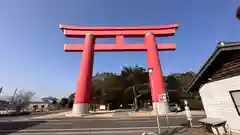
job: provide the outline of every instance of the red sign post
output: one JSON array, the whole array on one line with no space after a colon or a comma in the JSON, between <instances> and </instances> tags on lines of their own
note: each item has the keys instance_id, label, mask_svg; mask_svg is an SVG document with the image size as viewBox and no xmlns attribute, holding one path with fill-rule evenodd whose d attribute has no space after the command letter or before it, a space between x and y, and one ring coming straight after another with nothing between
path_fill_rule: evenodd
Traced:
<instances>
[{"instance_id":1,"label":"red sign post","mask_svg":"<svg viewBox=\"0 0 240 135\"><path fill-rule=\"evenodd\" d=\"M60 27L64 33L64 35L68 37L81 38L85 38L84 44L65 44L63 49L67 52L82 52L82 58L80 68L81 70L78 77L77 86L73 108L72 115L80 115L87 114L88 112L90 101L90 96L92 81L92 77L94 56L94 52L114 52L121 51L119 52L130 51L147 51L147 58L148 68L153 70L149 78L155 82L154 85L151 85L151 92L153 105L162 104L162 100L161 102L158 96L165 93L164 82L159 58L158 51L170 51L176 49L175 44L171 43L163 44L157 44L155 38L158 37L173 36L178 28L178 24L173 24L165 26L152 26L130 27L86 27L72 26L60 25ZM124 44L124 37L144 37L144 44ZM116 44L95 44L96 38L105 38L108 37L116 37ZM155 92L152 91L155 90Z\"/></svg>"}]
</instances>

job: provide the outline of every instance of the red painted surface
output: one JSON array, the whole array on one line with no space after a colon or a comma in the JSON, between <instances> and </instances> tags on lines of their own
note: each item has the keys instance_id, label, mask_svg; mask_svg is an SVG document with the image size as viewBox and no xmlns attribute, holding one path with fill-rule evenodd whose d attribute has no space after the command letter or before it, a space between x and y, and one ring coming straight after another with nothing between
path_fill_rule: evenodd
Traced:
<instances>
[{"instance_id":1,"label":"red painted surface","mask_svg":"<svg viewBox=\"0 0 240 135\"><path fill-rule=\"evenodd\" d=\"M122 35L117 35L116 38L116 43L117 47L119 45L124 45L124 36Z\"/></svg>"},{"instance_id":2,"label":"red painted surface","mask_svg":"<svg viewBox=\"0 0 240 135\"><path fill-rule=\"evenodd\" d=\"M146 51L147 49L146 45L142 44L130 44L122 45L106 44L96 44L94 48L94 51L99 52L104 52L123 51ZM84 49L84 45L82 44L65 44L64 47L64 51L69 52L82 52ZM176 48L175 44L174 44L168 43L170 44L159 44L157 45L157 49L160 51L171 51L176 49Z\"/></svg>"},{"instance_id":3,"label":"red painted surface","mask_svg":"<svg viewBox=\"0 0 240 135\"><path fill-rule=\"evenodd\" d=\"M90 95L92 80L93 61L94 57L94 51L99 52L129 51L147 51L147 58L148 68L153 69L153 73L149 74L149 78L152 83L150 84L151 88L152 100L154 102L159 102L159 94L165 93L163 76L161 66L159 59L158 51L164 51L175 50L176 46L172 43L164 44L156 44L155 40L155 36L170 36L174 35L178 26L176 23L171 25L163 26L155 26L133 27L88 27L70 26L60 25L60 28L64 31L65 36L70 37L85 37L85 41L84 45L80 44L65 44L64 49L67 52L83 52L82 56L81 71L79 74L76 93L75 98L75 104L90 103ZM95 44L95 37L103 38L106 37L116 37L116 44ZM144 37L144 44L124 44L124 37ZM89 32L93 34L86 36Z\"/></svg>"},{"instance_id":4,"label":"red painted surface","mask_svg":"<svg viewBox=\"0 0 240 135\"><path fill-rule=\"evenodd\" d=\"M126 37L143 37L145 35L146 31L144 30L134 30L136 31L132 30L120 31L87 31L71 30L64 30L64 35L68 37L84 37L84 35L85 35L89 32L93 34L97 37L116 37L116 35L124 35ZM162 30L151 30L151 32L152 32L157 36L170 36L174 35L176 30L174 29L164 29Z\"/></svg>"},{"instance_id":5,"label":"red painted surface","mask_svg":"<svg viewBox=\"0 0 240 135\"><path fill-rule=\"evenodd\" d=\"M122 27L124 26L118 26L106 27L100 26L102 27L94 27L78 26L69 26L61 24L59 25L60 29L65 30L73 30L90 31L94 31L92 30L101 31L109 31L126 30L143 30L148 31L153 30L166 29L170 29L174 28L176 29L180 26L177 24L173 24L162 26L126 26Z\"/></svg>"},{"instance_id":6,"label":"red painted surface","mask_svg":"<svg viewBox=\"0 0 240 135\"><path fill-rule=\"evenodd\" d=\"M151 26L133 27L86 27L70 26L60 25L60 27L63 31L65 36L70 37L85 37L86 33L90 32L91 33L95 35L95 37L115 37L119 35L121 36L130 37L144 37L147 31L151 31L156 36L173 36L175 33L178 26L177 24L171 24L173 25L161 26Z\"/></svg>"},{"instance_id":7,"label":"red painted surface","mask_svg":"<svg viewBox=\"0 0 240 135\"><path fill-rule=\"evenodd\" d=\"M147 33L144 39L144 43L147 47L147 54L148 68L153 70L152 71L152 72L150 76L149 75L151 82L152 80L151 90L152 90L151 92L156 94L153 94L152 97L152 101L155 102L159 102L159 100L160 94L164 94L165 92L163 76L162 72L159 58L158 51L156 47L156 45L155 38L153 34L149 33L148 35Z\"/></svg>"},{"instance_id":8,"label":"red painted surface","mask_svg":"<svg viewBox=\"0 0 240 135\"><path fill-rule=\"evenodd\" d=\"M76 91L74 103L76 104L83 103L89 104L90 102L90 95L92 83L93 62L94 60L94 49L95 39L93 35L88 35L85 37L85 41L84 50L82 55L82 59L80 67L81 71L80 71L77 83L77 89Z\"/></svg>"}]
</instances>

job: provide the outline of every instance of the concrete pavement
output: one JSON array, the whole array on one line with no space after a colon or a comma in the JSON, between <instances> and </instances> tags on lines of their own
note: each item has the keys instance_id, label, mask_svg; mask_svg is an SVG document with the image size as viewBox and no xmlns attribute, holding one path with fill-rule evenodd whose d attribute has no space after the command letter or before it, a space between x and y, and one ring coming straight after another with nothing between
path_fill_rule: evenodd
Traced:
<instances>
[{"instance_id":1,"label":"concrete pavement","mask_svg":"<svg viewBox=\"0 0 240 135\"><path fill-rule=\"evenodd\" d=\"M29 116L7 117L0 117L0 134L2 135L6 134L19 135L45 135L62 134L66 135L77 134L98 134L121 135L125 135L129 134L134 135L139 135L143 133L152 132L158 132L157 126L156 117L155 115L146 111L134 112L129 111L131 110L115 110L113 111L99 111L94 113L94 114L83 117L66 117L65 115L72 111L65 111L58 113L53 113L48 115L38 116ZM169 127L172 128L168 130L182 130L184 126L186 126L187 121L183 111L182 113L169 113L169 124L168 126L164 116L160 117L161 132L167 131ZM193 126L198 127L201 125L196 121L206 116L202 114L202 112L194 112L193 117Z\"/></svg>"},{"instance_id":2,"label":"concrete pavement","mask_svg":"<svg viewBox=\"0 0 240 135\"><path fill-rule=\"evenodd\" d=\"M128 115L133 117L137 117L150 116L156 116L156 113L155 113L151 111L141 111L137 112L128 112ZM186 116L186 115L185 111L181 111L183 112L176 112L178 113L174 112L170 112L166 114L169 116ZM205 116L205 112L203 111L193 111L195 110L191 111L191 114L197 116ZM160 116L164 116L166 115L162 115Z\"/></svg>"},{"instance_id":3,"label":"concrete pavement","mask_svg":"<svg viewBox=\"0 0 240 135\"><path fill-rule=\"evenodd\" d=\"M127 109L129 110L123 110L119 109L119 110L108 111L104 111L90 112L89 115L81 116L82 117L88 118L95 117L149 117L156 116L156 114L151 111L146 111L132 112L134 111ZM64 112L53 114L37 117L32 117L32 119L37 119L54 118L59 118L74 117L72 116L71 115L71 111L66 111L68 112ZM172 116L185 117L186 115L184 110L183 112L179 112L177 113L173 112L169 112L168 115L168 116ZM205 112L203 111L191 111L192 115L195 116L205 116ZM160 116L164 116L166 115L162 115Z\"/></svg>"},{"instance_id":4,"label":"concrete pavement","mask_svg":"<svg viewBox=\"0 0 240 135\"><path fill-rule=\"evenodd\" d=\"M51 119L33 120L11 121L0 122L0 134L2 135L6 134L15 135L45 135L62 134L67 135L76 134L74 135L83 134L95 134L95 135L99 134L120 135L139 135L145 132L158 132L157 125L155 117L122 118L118 118L73 118L57 119L59 118ZM169 117L169 124L171 129L181 129L185 126L187 122L185 118ZM165 132L168 128L167 124L164 117L160 117L161 132ZM199 117L193 119L193 126L198 127L201 125L196 121L201 118Z\"/></svg>"}]
</instances>

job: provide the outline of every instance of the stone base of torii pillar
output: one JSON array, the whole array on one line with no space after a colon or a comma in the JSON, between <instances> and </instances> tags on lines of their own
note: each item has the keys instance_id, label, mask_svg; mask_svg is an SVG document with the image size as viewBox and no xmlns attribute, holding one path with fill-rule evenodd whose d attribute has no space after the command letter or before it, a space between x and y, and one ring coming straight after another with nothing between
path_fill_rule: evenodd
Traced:
<instances>
[{"instance_id":1,"label":"stone base of torii pillar","mask_svg":"<svg viewBox=\"0 0 240 135\"><path fill-rule=\"evenodd\" d=\"M73 104L72 115L80 116L84 115L88 115L89 113L89 106L90 108L89 104Z\"/></svg>"},{"instance_id":2,"label":"stone base of torii pillar","mask_svg":"<svg viewBox=\"0 0 240 135\"><path fill-rule=\"evenodd\" d=\"M89 104L73 104L73 107L71 112L67 114L66 115L66 116L71 117L80 117L84 116L91 115L89 112L89 106L90 108Z\"/></svg>"}]
</instances>

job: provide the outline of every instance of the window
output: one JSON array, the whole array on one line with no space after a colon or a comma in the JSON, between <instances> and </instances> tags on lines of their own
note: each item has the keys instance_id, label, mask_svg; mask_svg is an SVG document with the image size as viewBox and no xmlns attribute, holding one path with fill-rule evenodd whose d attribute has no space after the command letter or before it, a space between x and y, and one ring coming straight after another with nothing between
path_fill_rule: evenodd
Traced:
<instances>
[{"instance_id":1,"label":"window","mask_svg":"<svg viewBox=\"0 0 240 135\"><path fill-rule=\"evenodd\" d=\"M33 105L33 110L37 111L36 110L38 109L38 105Z\"/></svg>"},{"instance_id":2,"label":"window","mask_svg":"<svg viewBox=\"0 0 240 135\"><path fill-rule=\"evenodd\" d=\"M230 94L232 98L234 104L238 114L240 117L240 90L233 90L235 91L230 91Z\"/></svg>"}]
</instances>

